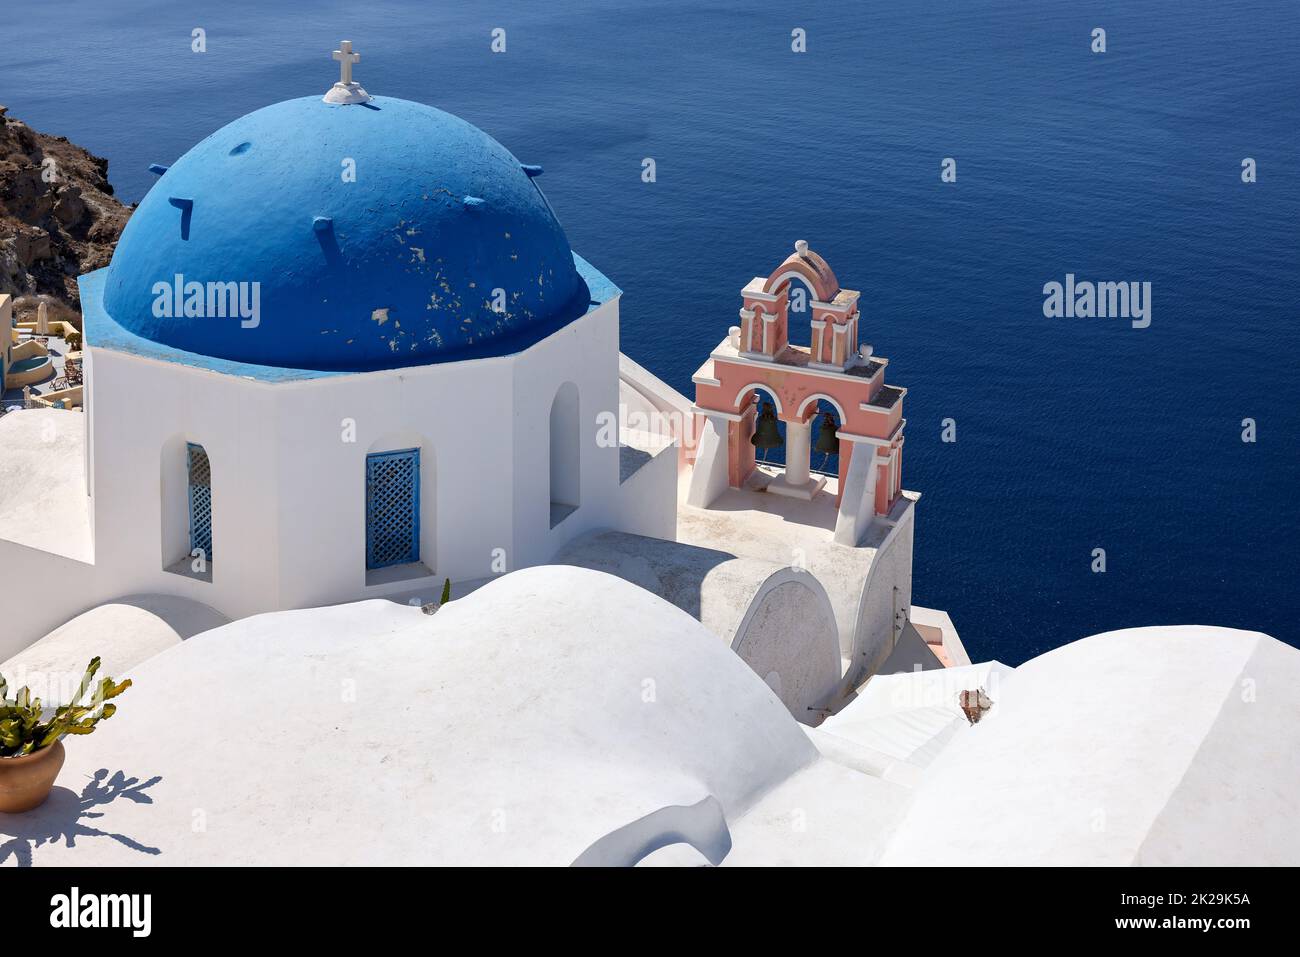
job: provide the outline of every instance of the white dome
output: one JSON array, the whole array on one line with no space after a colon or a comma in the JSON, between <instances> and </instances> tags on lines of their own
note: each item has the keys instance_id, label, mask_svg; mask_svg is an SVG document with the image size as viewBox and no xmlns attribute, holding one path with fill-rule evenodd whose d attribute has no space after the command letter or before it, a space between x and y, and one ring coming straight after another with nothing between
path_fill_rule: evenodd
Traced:
<instances>
[{"instance_id":1,"label":"white dome","mask_svg":"<svg viewBox=\"0 0 1300 957\"><path fill-rule=\"evenodd\" d=\"M417 608L380 601L255 616L199 635L114 678L133 678L116 715L91 736L66 742L67 762L49 802L20 822L37 864L569 864L600 839L663 809L707 803L731 817L757 795L816 759L814 748L760 678L696 621L661 599L611 576L577 568L548 566L511 573L427 617ZM60 838L88 808L75 793L101 769L146 783L152 804L119 798L93 807L96 829L127 840L82 835L70 849ZM212 833L193 829L196 808Z\"/></svg>"}]
</instances>

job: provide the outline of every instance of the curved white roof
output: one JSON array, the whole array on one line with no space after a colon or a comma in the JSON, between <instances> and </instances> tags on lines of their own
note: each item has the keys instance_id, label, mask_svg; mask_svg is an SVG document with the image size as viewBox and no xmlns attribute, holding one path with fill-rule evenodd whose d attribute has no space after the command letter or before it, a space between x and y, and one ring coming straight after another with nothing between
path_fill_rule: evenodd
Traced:
<instances>
[{"instance_id":1,"label":"curved white roof","mask_svg":"<svg viewBox=\"0 0 1300 957\"><path fill-rule=\"evenodd\" d=\"M801 730L774 694L734 653L682 610L618 578L572 566L546 566L505 575L427 617L417 608L379 601L256 616L197 635L114 677L134 679L115 716L91 736L66 741L67 761L50 800L36 811L0 820L0 864L556 864L636 861L664 834L687 835L698 850L663 848L649 863L800 864L1259 864L1300 862L1292 804L1300 776L1300 653L1260 634L1196 627L1140 629L1088 638L1027 663L993 687L991 669L891 676L820 730ZM928 709L947 712L948 680L986 684L996 703L978 725L960 728L923 772L904 732L886 726Z\"/></svg>"},{"instance_id":2,"label":"curved white roof","mask_svg":"<svg viewBox=\"0 0 1300 957\"><path fill-rule=\"evenodd\" d=\"M511 573L425 617L419 609L381 601L256 616L199 635L128 672L135 684L120 698L118 714L90 736L65 742L67 761L51 800L17 824L0 821L0 845L26 844L36 863L119 864L569 864L600 838L666 807L689 807L713 796L730 819L763 792L817 759L815 750L775 696L731 651L688 615L657 597L609 575L571 567L548 566ZM100 782L137 780L151 804L88 785L101 769Z\"/></svg>"},{"instance_id":3,"label":"curved white roof","mask_svg":"<svg viewBox=\"0 0 1300 957\"><path fill-rule=\"evenodd\" d=\"M1296 864L1300 859L1300 827L1296 826L1294 803L1300 788L1300 654L1266 635L1220 628L1183 626L1124 630L1083 639L1027 662L1004 682L991 710L978 725L957 736L927 771L882 863L909 865L1231 865Z\"/></svg>"},{"instance_id":4,"label":"curved white roof","mask_svg":"<svg viewBox=\"0 0 1300 957\"><path fill-rule=\"evenodd\" d=\"M209 606L181 597L160 595L128 596L93 608L68 621L1 664L0 671L9 681L11 690L26 685L45 702L66 700L75 690L91 658L101 656L103 675L117 676L198 633L227 624L229 620Z\"/></svg>"}]
</instances>

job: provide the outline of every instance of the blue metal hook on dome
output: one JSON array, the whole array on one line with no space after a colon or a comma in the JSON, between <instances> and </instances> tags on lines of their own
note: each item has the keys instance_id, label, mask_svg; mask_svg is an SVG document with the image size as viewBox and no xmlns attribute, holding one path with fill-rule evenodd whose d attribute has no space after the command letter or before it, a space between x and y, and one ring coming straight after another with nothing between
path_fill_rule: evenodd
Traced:
<instances>
[{"instance_id":1,"label":"blue metal hook on dome","mask_svg":"<svg viewBox=\"0 0 1300 957\"><path fill-rule=\"evenodd\" d=\"M334 223L332 217L316 216L313 220L312 227L327 262L332 266L341 264L342 260L341 252L334 231Z\"/></svg>"},{"instance_id":2,"label":"blue metal hook on dome","mask_svg":"<svg viewBox=\"0 0 1300 957\"><path fill-rule=\"evenodd\" d=\"M190 226L194 202L191 198L169 197L169 204L181 211L181 236L182 240L189 240Z\"/></svg>"}]
</instances>

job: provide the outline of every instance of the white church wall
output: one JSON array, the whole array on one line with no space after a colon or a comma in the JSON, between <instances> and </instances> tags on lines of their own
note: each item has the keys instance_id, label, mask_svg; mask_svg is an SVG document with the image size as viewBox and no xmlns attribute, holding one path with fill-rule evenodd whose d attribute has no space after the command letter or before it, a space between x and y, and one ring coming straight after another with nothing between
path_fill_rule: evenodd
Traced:
<instances>
[{"instance_id":1,"label":"white church wall","mask_svg":"<svg viewBox=\"0 0 1300 957\"><path fill-rule=\"evenodd\" d=\"M335 377L279 387L281 480L285 485L285 506L278 517L286 551L280 599L283 607L300 607L383 595L427 586L432 600L444 579L462 580L490 575L491 547L509 545L510 516L510 433L498 424L510 421L510 357ZM420 451L420 566L398 566L368 575L366 565L365 467L368 453L419 447Z\"/></svg>"},{"instance_id":2,"label":"white church wall","mask_svg":"<svg viewBox=\"0 0 1300 957\"><path fill-rule=\"evenodd\" d=\"M619 483L618 412L618 311L616 298L516 356L273 384L92 347L94 369L89 388L95 414L86 417L94 538L99 544L93 565L76 572L78 605L58 599L50 616L32 612L14 652L93 604L137 593L172 595L208 605L233 618L276 609L320 605L427 589L433 599L443 580L469 581L548 561L568 540L595 528L618 528L672 539L677 518L672 456L657 454L623 485ZM421 563L367 576L365 556L365 458L371 452L414 447L421 449ZM552 529L549 473L551 404L561 389L576 393L578 508ZM206 577L190 568L187 442L203 446L212 468L213 552ZM28 568L50 563L38 551ZM52 568L40 577L60 580Z\"/></svg>"},{"instance_id":3,"label":"white church wall","mask_svg":"<svg viewBox=\"0 0 1300 957\"><path fill-rule=\"evenodd\" d=\"M3 626L0 630L0 661L16 654L75 615L95 606L107 598L94 566L39 549L0 539L0 568L5 572L0 586L0 612L3 616Z\"/></svg>"},{"instance_id":4,"label":"white church wall","mask_svg":"<svg viewBox=\"0 0 1300 957\"><path fill-rule=\"evenodd\" d=\"M674 443L663 447L653 453L651 458L620 484L617 529L634 534L671 541L676 539L678 479L678 446Z\"/></svg>"},{"instance_id":5,"label":"white church wall","mask_svg":"<svg viewBox=\"0 0 1300 957\"><path fill-rule=\"evenodd\" d=\"M0 661L20 651L71 617L110 597L103 592L95 565L89 511L79 511L86 506L84 479L85 420L81 412L43 409L14 411L0 422L0 516L0 617Z\"/></svg>"},{"instance_id":6,"label":"white church wall","mask_svg":"<svg viewBox=\"0 0 1300 957\"><path fill-rule=\"evenodd\" d=\"M267 386L190 367L95 349L94 376L90 384L97 413L89 423L93 445L95 567L96 589L107 597L143 591L177 595L205 603L233 617L277 607L277 476L275 396ZM211 581L163 570L179 547L187 554L188 506L183 463L185 442L201 444L208 453L212 470L213 545L210 565ZM175 481L163 482L164 466Z\"/></svg>"},{"instance_id":7,"label":"white church wall","mask_svg":"<svg viewBox=\"0 0 1300 957\"><path fill-rule=\"evenodd\" d=\"M564 544L591 528L619 527L617 420L618 412L618 301L615 297L519 356L514 369L513 447L514 451L514 520L513 551L507 558L509 570L547 562ZM569 382L577 391L578 415L579 507L551 527L550 463L551 457L551 411L555 396ZM601 441L602 424L613 416L612 441Z\"/></svg>"},{"instance_id":8,"label":"white church wall","mask_svg":"<svg viewBox=\"0 0 1300 957\"><path fill-rule=\"evenodd\" d=\"M103 351L93 387L101 407L95 423L116 423L111 436L99 435L97 536L120 575L96 565L110 596L144 588L201 600L234 617L272 609L330 603L411 590L424 577L432 589L445 578L466 579L489 575L492 547L510 545L510 430L493 426L511 420L511 357L272 385ZM421 448L421 569L397 569L368 585L365 557L365 458L369 452L413 447ZM203 445L211 459L213 479L213 558L211 583L162 572L165 539L169 554L187 543L187 499L183 465L185 441ZM164 484L162 461L169 448L178 478Z\"/></svg>"},{"instance_id":9,"label":"white church wall","mask_svg":"<svg viewBox=\"0 0 1300 957\"><path fill-rule=\"evenodd\" d=\"M270 421L265 394L245 383L198 370L96 350L93 378L95 416L77 421L91 450L95 493L90 510L94 548L83 562L49 551L0 540L0 570L22 600L10 602L0 643L0 656L16 653L78 614L125 595L152 594L174 596L217 607L227 616L237 617L273 607L274 541L258 527L258 518L270 510L250 493L265 482L274 487L274 475L240 476L239 457L255 460L265 441L258 424ZM163 457L167 446L183 450L186 437L205 442L214 459L216 533L213 583L164 571L164 520ZM176 492L166 497L169 524L172 545L188 553L186 499L183 474ZM229 539L222 564L222 539Z\"/></svg>"},{"instance_id":10,"label":"white church wall","mask_svg":"<svg viewBox=\"0 0 1300 957\"><path fill-rule=\"evenodd\" d=\"M93 541L94 503L94 473L93 469L94 457L93 427L95 411L93 407L91 389L87 386L83 386L83 403L82 407L84 446L84 473L89 506ZM93 350L87 348L83 350L82 361L83 381L88 383L93 376Z\"/></svg>"},{"instance_id":11,"label":"white church wall","mask_svg":"<svg viewBox=\"0 0 1300 957\"><path fill-rule=\"evenodd\" d=\"M902 622L895 615L911 607L913 545L915 522L915 507L906 510L905 516L874 556L858 607L851 661L846 677L848 686L852 686L874 673L888 658L895 645L896 626Z\"/></svg>"},{"instance_id":12,"label":"white church wall","mask_svg":"<svg viewBox=\"0 0 1300 957\"><path fill-rule=\"evenodd\" d=\"M91 442L95 442L96 539L104 544L95 561L96 591L106 597L148 589L208 603L233 617L271 609L337 602L410 590L426 578L432 591L443 579L474 580L508 568L545 561L562 542L585 529L615 524L619 502L616 448L597 445L597 412L617 408L617 306L614 300L517 356L271 384L96 349ZM421 448L421 566L367 580L365 563L365 456L374 450ZM553 530L549 523L549 414L552 397L565 381L578 390L581 507ZM210 583L163 570L189 549L184 443L201 444L209 454L213 478L213 557Z\"/></svg>"}]
</instances>

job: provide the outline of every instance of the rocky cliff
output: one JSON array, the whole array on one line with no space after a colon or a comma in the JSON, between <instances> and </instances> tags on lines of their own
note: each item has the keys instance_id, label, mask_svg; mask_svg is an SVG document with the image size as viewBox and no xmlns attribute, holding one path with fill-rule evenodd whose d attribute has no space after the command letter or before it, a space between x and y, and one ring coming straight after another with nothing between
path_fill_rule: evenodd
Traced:
<instances>
[{"instance_id":1,"label":"rocky cliff","mask_svg":"<svg viewBox=\"0 0 1300 957\"><path fill-rule=\"evenodd\" d=\"M40 298L50 303L51 318L63 318L80 310L76 276L108 264L119 236L132 210L113 197L113 188L107 178L108 160L95 156L65 139L37 132L24 123L6 115L6 108L0 105L0 292L14 295L20 316L34 311Z\"/></svg>"}]
</instances>

